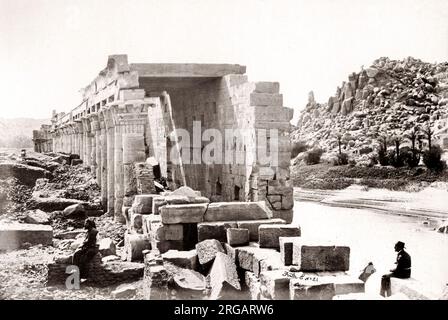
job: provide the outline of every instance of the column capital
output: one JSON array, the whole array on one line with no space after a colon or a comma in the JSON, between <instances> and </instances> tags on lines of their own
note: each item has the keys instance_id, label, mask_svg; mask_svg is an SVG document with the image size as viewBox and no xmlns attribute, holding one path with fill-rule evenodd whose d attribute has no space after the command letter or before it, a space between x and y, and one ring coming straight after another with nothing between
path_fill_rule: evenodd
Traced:
<instances>
[{"instance_id":1,"label":"column capital","mask_svg":"<svg viewBox=\"0 0 448 320\"><path fill-rule=\"evenodd\" d=\"M130 100L123 102L121 102L111 105L110 108L115 125L141 124L143 125L146 124L147 119L148 115L148 111L149 107L156 106L156 98L143 98L145 99L134 100Z\"/></svg>"},{"instance_id":2,"label":"column capital","mask_svg":"<svg viewBox=\"0 0 448 320\"><path fill-rule=\"evenodd\" d=\"M89 118L86 116L85 116L81 118L82 126L83 124L83 129L85 133L89 133L91 131L90 122Z\"/></svg>"},{"instance_id":3,"label":"column capital","mask_svg":"<svg viewBox=\"0 0 448 320\"><path fill-rule=\"evenodd\" d=\"M100 130L100 126L99 115L98 113L93 113L88 116L88 117L90 120L91 131L96 131Z\"/></svg>"}]
</instances>

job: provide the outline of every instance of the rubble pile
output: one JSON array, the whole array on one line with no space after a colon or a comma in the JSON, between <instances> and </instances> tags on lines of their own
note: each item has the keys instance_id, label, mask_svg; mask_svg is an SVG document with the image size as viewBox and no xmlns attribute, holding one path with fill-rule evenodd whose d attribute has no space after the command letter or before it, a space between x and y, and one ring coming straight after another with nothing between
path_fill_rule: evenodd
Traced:
<instances>
[{"instance_id":1,"label":"rubble pile","mask_svg":"<svg viewBox=\"0 0 448 320\"><path fill-rule=\"evenodd\" d=\"M311 91L308 103L299 118L296 129L291 132L291 139L294 143L299 141L311 147L319 147L331 154L337 153L338 145L336 135L342 135L343 150L356 159L365 159L375 148L376 140L380 134L392 134L396 133L403 136L404 132L417 125L424 126L429 122L430 126L436 133L445 128L448 117L448 63L426 63L410 57L403 60L394 60L384 57L374 61L370 67L349 75L348 80L338 87L334 96L330 97L326 103L317 103Z\"/></svg>"}]
</instances>

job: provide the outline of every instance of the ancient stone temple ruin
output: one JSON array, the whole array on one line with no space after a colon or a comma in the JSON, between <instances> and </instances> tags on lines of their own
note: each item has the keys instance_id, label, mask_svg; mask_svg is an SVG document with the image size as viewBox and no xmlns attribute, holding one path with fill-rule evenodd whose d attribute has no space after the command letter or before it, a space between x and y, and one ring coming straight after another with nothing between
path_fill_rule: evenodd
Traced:
<instances>
[{"instance_id":1,"label":"ancient stone temple ruin","mask_svg":"<svg viewBox=\"0 0 448 320\"><path fill-rule=\"evenodd\" d=\"M173 190L185 184L213 201L265 201L276 217L288 222L292 220L293 196L289 170L290 148L288 133L293 110L283 106L283 101L277 82L249 82L245 66L222 64L175 64L129 63L126 55L111 55L107 62L107 66L83 91L83 100L80 105L66 113L53 114L51 129L43 128L43 132L51 131L52 151L79 154L85 165L91 168L102 190L103 203L109 213L114 214L117 220L123 221L123 213L130 208L135 191L131 189L135 176L135 164L144 162L151 156L160 166L160 174L166 179L169 189ZM210 128L219 130L224 137L226 129L233 129L231 138L221 141L222 153L232 151L232 159L237 161L204 163L200 158L209 141L199 138ZM179 128L186 130L190 135L192 143L189 147L179 148L176 133ZM268 151L275 149L275 158L260 163L257 153L264 145ZM35 141L37 151L48 151L47 140L41 140L36 132Z\"/></svg>"}]
</instances>

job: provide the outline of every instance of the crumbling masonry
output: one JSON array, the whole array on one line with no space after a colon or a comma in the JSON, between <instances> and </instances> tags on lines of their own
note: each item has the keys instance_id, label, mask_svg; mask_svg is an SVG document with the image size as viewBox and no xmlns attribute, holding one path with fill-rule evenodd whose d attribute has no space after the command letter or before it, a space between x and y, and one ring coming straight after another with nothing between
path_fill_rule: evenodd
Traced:
<instances>
[{"instance_id":1,"label":"crumbling masonry","mask_svg":"<svg viewBox=\"0 0 448 320\"><path fill-rule=\"evenodd\" d=\"M85 166L90 167L101 187L103 204L109 213L114 215L116 220L124 222L127 210L131 207L135 193L135 164L143 162L149 157L154 157L160 165L162 176L166 177L168 187L173 190L183 185L187 185L213 201L265 201L273 212L273 217L282 219L289 223L292 219L293 193L289 168L290 155L289 128L293 110L283 106L283 101L277 82L249 82L244 66L223 64L172 64L128 63L127 55L111 55L107 62L107 66L84 90L82 104L67 113L53 114L51 129L52 146L49 150L48 139L38 139L39 131L35 135L35 151L52 151L79 154ZM244 159L242 163L223 164L185 163L171 159L172 149L177 146L169 138L176 128L186 129L194 137L194 121L201 121L201 131L213 127L224 133L225 129L244 129L248 134L223 143L222 150L231 150ZM256 155L260 145L270 143L270 128L278 131L278 161L261 164ZM201 142L192 145L190 152L193 156L203 149L207 142ZM258 141L259 131L267 131L267 140Z\"/></svg>"}]
</instances>

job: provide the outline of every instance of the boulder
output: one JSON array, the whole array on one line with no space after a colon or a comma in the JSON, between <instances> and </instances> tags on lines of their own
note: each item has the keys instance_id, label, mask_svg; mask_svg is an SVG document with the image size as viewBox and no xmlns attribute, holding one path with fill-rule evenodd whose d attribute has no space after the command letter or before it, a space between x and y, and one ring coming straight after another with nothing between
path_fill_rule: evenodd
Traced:
<instances>
[{"instance_id":1,"label":"boulder","mask_svg":"<svg viewBox=\"0 0 448 320\"><path fill-rule=\"evenodd\" d=\"M184 251L172 250L168 250L168 251L163 254L162 253L163 260L173 264L179 267L189 269L195 270L197 267L198 256L196 250Z\"/></svg>"},{"instance_id":2,"label":"boulder","mask_svg":"<svg viewBox=\"0 0 448 320\"><path fill-rule=\"evenodd\" d=\"M273 248L280 249L279 237L300 237L301 231L299 226L291 225L286 225L278 224L276 225L261 225L259 228L259 244L261 248Z\"/></svg>"},{"instance_id":3,"label":"boulder","mask_svg":"<svg viewBox=\"0 0 448 320\"><path fill-rule=\"evenodd\" d=\"M99 241L99 251L103 257L114 255L116 254L116 246L113 240L109 238L104 238Z\"/></svg>"},{"instance_id":4,"label":"boulder","mask_svg":"<svg viewBox=\"0 0 448 320\"><path fill-rule=\"evenodd\" d=\"M87 215L85 207L83 204L74 204L69 206L64 209L63 214L66 218L73 219L86 219L87 217Z\"/></svg>"},{"instance_id":5,"label":"boulder","mask_svg":"<svg viewBox=\"0 0 448 320\"><path fill-rule=\"evenodd\" d=\"M231 299L234 295L234 291L240 291L241 287L235 263L230 257L225 254L221 252L217 252L210 272L211 300L224 299Z\"/></svg>"},{"instance_id":6,"label":"boulder","mask_svg":"<svg viewBox=\"0 0 448 320\"><path fill-rule=\"evenodd\" d=\"M203 241L196 244L196 249L198 256L199 262L201 265L205 265L210 263L215 259L216 253L220 252L224 254L224 250L221 244L218 240L213 239L209 239Z\"/></svg>"},{"instance_id":7,"label":"boulder","mask_svg":"<svg viewBox=\"0 0 448 320\"><path fill-rule=\"evenodd\" d=\"M249 231L248 229L238 228L228 228L227 231L227 243L232 246L243 246L249 244Z\"/></svg>"},{"instance_id":8,"label":"boulder","mask_svg":"<svg viewBox=\"0 0 448 320\"><path fill-rule=\"evenodd\" d=\"M50 216L45 212L41 210L37 209L38 210L28 212L24 220L25 223L34 224L49 224L50 222Z\"/></svg>"}]
</instances>

